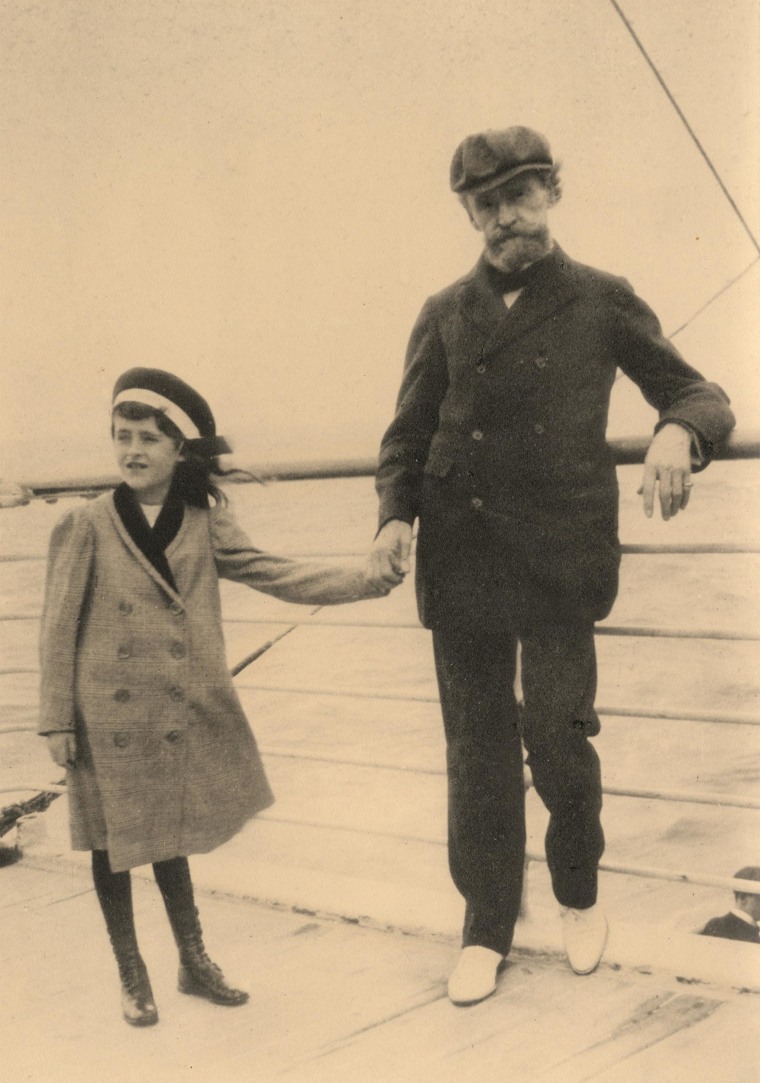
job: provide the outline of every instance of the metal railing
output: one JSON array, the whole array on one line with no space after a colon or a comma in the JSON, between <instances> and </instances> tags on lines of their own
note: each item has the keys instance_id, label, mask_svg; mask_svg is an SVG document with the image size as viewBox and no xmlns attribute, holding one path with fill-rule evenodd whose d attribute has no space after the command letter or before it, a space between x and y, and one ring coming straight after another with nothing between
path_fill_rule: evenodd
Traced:
<instances>
[{"instance_id":1,"label":"metal railing","mask_svg":"<svg viewBox=\"0 0 760 1083\"><path fill-rule=\"evenodd\" d=\"M359 618L337 619L317 611L299 620L228 618L225 623L284 625L286 629L235 665L232 675L245 674L236 685L245 690L308 696L332 696L357 700L367 699L402 702L438 703L436 695L400 693L389 690L379 694L357 689L342 689L278 684L250 679L246 668L294 630L302 627L419 628L418 622L407 620L388 622L369 621ZM320 480L374 475L376 463L370 459L340 462L257 464L250 470L261 480ZM605 785L605 795L642 800L759 810L759 798L688 790L667 790ZM757 883L704 873L602 861L599 869L610 873L740 891L756 891ZM596 709L600 715L733 725L760 725L760 717L742 714L654 710L625 706L603 705ZM610 625L604 624L596 627L597 635L711 639L754 642L760 640L760 633L746 633L706 629ZM55 500L68 495L94 495L113 486L113 478L79 478L67 483L38 482L22 483L27 499ZM760 552L760 546L731 543L698 544L622 545L625 555L690 554L735 554ZM445 771L288 751L264 746L261 753L267 756L382 770L444 776ZM442 839L370 831L342 824L279 818L267 814L267 821L324 829L445 845ZM729 460L760 459L760 433L733 434L717 458ZM618 464L642 463L649 439L638 438L610 441ZM15 793L28 790L59 794L65 792L65 785L30 782L0 789L0 793ZM10 554L0 557L0 562L43 560L43 554ZM38 620L39 614L5 614L0 621ZM36 674L35 667L0 668L0 674ZM10 725L0 727L0 735L34 730L32 726ZM344 557L359 554L331 552L301 556ZM542 853L529 853L529 861L546 861Z\"/></svg>"},{"instance_id":2,"label":"metal railing","mask_svg":"<svg viewBox=\"0 0 760 1083\"><path fill-rule=\"evenodd\" d=\"M374 458L358 458L350 460L328 460L273 462L241 464L241 469L261 481L322 480L356 477L374 477L378 461ZM60 481L45 479L20 480L18 489L26 494L26 500L39 499L51 501L68 496L89 496L113 488L120 480L116 475L91 475ZM716 460L743 460L760 458L760 430L733 431L715 456ZM608 443L618 466L643 463L651 437L611 438ZM721 548L717 551L735 551Z\"/></svg>"}]
</instances>

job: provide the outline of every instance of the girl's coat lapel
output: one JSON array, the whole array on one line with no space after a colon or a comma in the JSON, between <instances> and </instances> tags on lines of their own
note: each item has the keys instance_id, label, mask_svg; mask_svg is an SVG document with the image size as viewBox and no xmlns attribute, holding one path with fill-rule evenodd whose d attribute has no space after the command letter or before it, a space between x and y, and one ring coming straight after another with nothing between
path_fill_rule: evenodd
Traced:
<instances>
[{"instance_id":1,"label":"girl's coat lapel","mask_svg":"<svg viewBox=\"0 0 760 1083\"><path fill-rule=\"evenodd\" d=\"M114 527L122 542L133 557L143 569L158 585L172 601L180 604L184 607L183 599L178 592L159 572L145 555L135 542L124 524L116 508L112 493L106 506Z\"/></svg>"}]
</instances>

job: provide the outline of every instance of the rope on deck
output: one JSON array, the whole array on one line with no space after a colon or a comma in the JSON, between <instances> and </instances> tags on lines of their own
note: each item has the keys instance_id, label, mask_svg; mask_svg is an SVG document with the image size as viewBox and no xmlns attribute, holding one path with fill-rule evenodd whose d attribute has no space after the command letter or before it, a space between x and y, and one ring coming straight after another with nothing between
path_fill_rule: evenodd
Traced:
<instances>
[{"instance_id":1,"label":"rope on deck","mask_svg":"<svg viewBox=\"0 0 760 1083\"><path fill-rule=\"evenodd\" d=\"M0 810L0 838L12 830L23 817L35 813L44 812L49 806L65 789L59 784L46 784L46 787L32 787L36 791L34 797L25 801L17 802ZM19 792L13 789L5 788L0 789L0 793L12 793Z\"/></svg>"},{"instance_id":2,"label":"rope on deck","mask_svg":"<svg viewBox=\"0 0 760 1083\"><path fill-rule=\"evenodd\" d=\"M0 794L6 793L37 792L59 794L57 795L65 794L67 790L65 783L37 783L21 783L10 786L0 787Z\"/></svg>"}]
</instances>

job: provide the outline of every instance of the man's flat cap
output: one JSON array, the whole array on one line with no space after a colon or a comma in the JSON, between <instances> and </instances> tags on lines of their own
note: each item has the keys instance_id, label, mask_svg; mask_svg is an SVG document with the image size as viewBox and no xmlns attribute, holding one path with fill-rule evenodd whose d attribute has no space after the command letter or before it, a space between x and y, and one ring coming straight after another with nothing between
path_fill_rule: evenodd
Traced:
<instances>
[{"instance_id":1,"label":"man's flat cap","mask_svg":"<svg viewBox=\"0 0 760 1083\"><path fill-rule=\"evenodd\" d=\"M501 130L491 130L466 137L456 150L451 164L450 181L452 190L460 194L475 191L487 190L505 182L515 175L530 170L551 170L554 164L549 144L543 135L527 127L516 126Z\"/></svg>"}]
</instances>

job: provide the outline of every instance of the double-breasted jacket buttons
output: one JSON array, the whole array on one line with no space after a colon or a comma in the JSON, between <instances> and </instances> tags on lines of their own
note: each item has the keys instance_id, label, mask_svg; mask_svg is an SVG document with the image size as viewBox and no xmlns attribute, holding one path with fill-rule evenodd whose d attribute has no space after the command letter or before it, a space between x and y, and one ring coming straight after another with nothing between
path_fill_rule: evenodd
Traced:
<instances>
[{"instance_id":1,"label":"double-breasted jacket buttons","mask_svg":"<svg viewBox=\"0 0 760 1083\"><path fill-rule=\"evenodd\" d=\"M477 365L476 370L477 373L481 375L485 374L487 370L485 365L481 363L481 364Z\"/></svg>"},{"instance_id":2,"label":"double-breasted jacket buttons","mask_svg":"<svg viewBox=\"0 0 760 1083\"><path fill-rule=\"evenodd\" d=\"M544 427L541 423L537 423L533 425L534 431L537 435L542 435L545 431Z\"/></svg>"},{"instance_id":3,"label":"double-breasted jacket buttons","mask_svg":"<svg viewBox=\"0 0 760 1083\"><path fill-rule=\"evenodd\" d=\"M483 504L483 500L479 497L476 496L471 498L471 504L474 508L478 509L482 508Z\"/></svg>"},{"instance_id":4,"label":"double-breasted jacket buttons","mask_svg":"<svg viewBox=\"0 0 760 1083\"><path fill-rule=\"evenodd\" d=\"M113 740L115 747L122 749L127 747L130 739L129 734L119 732L114 735Z\"/></svg>"},{"instance_id":5,"label":"double-breasted jacket buttons","mask_svg":"<svg viewBox=\"0 0 760 1083\"><path fill-rule=\"evenodd\" d=\"M122 688L118 688L114 693L114 700L121 703L127 703L130 699L130 693L128 689Z\"/></svg>"},{"instance_id":6,"label":"double-breasted jacket buttons","mask_svg":"<svg viewBox=\"0 0 760 1083\"><path fill-rule=\"evenodd\" d=\"M480 430L477 429L472 431L471 435L473 440L477 442L482 441L484 433Z\"/></svg>"},{"instance_id":7,"label":"double-breasted jacket buttons","mask_svg":"<svg viewBox=\"0 0 760 1083\"><path fill-rule=\"evenodd\" d=\"M133 611L133 604L125 600L121 600L118 606L119 612L125 615L130 615Z\"/></svg>"},{"instance_id":8,"label":"double-breasted jacket buttons","mask_svg":"<svg viewBox=\"0 0 760 1083\"><path fill-rule=\"evenodd\" d=\"M178 659L184 658L186 654L186 648L184 644L179 641L172 641L170 648L170 653L173 658Z\"/></svg>"},{"instance_id":9,"label":"double-breasted jacket buttons","mask_svg":"<svg viewBox=\"0 0 760 1083\"><path fill-rule=\"evenodd\" d=\"M535 366L539 369L544 369L548 363L548 359L544 354L537 356L534 360Z\"/></svg>"},{"instance_id":10,"label":"double-breasted jacket buttons","mask_svg":"<svg viewBox=\"0 0 760 1083\"><path fill-rule=\"evenodd\" d=\"M170 698L175 702L181 702L184 700L185 696L184 690L180 686L175 686L170 689L169 694Z\"/></svg>"},{"instance_id":11,"label":"double-breasted jacket buttons","mask_svg":"<svg viewBox=\"0 0 760 1083\"><path fill-rule=\"evenodd\" d=\"M166 733L166 740L171 743L178 743L182 739L182 735L181 731L175 730L171 730Z\"/></svg>"},{"instance_id":12,"label":"double-breasted jacket buttons","mask_svg":"<svg viewBox=\"0 0 760 1083\"><path fill-rule=\"evenodd\" d=\"M179 617L184 615L184 609L181 603L175 601L171 604L170 609L172 614Z\"/></svg>"},{"instance_id":13,"label":"double-breasted jacket buttons","mask_svg":"<svg viewBox=\"0 0 760 1083\"><path fill-rule=\"evenodd\" d=\"M125 644L120 644L117 649L117 657L120 659L127 659L131 657L132 653L131 648Z\"/></svg>"}]
</instances>

